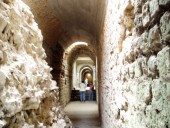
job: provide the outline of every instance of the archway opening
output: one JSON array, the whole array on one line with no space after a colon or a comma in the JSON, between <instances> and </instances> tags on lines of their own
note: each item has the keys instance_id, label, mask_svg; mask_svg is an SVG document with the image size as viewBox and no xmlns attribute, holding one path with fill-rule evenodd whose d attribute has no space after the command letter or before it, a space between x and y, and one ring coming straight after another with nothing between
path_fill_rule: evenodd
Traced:
<instances>
[{"instance_id":1,"label":"archway opening","mask_svg":"<svg viewBox=\"0 0 170 128\"><path fill-rule=\"evenodd\" d=\"M93 79L92 72L91 72L88 70L87 70L83 73L82 77L83 75L82 81L85 80L87 80L87 87L89 87L89 84L93 82Z\"/></svg>"},{"instance_id":2,"label":"archway opening","mask_svg":"<svg viewBox=\"0 0 170 128\"><path fill-rule=\"evenodd\" d=\"M67 105L70 102L71 98L71 94L74 89L79 91L79 87L78 87L82 80L81 81L82 77L83 68L88 67L90 67L91 72L92 70L93 81L97 79L96 71L95 66L96 68L96 49L95 49L88 43L80 41L78 41L73 43L63 51L62 62L60 67L62 67L61 72L62 74L58 76L61 76L58 84L60 92L59 91L60 98L60 102L63 107ZM79 100L78 98L77 100Z\"/></svg>"}]
</instances>

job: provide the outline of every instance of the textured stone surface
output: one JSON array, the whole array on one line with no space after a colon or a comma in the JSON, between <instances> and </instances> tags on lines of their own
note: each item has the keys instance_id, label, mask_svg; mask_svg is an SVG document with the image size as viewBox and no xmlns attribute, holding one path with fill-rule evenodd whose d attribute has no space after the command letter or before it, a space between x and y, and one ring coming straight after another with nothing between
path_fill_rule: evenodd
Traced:
<instances>
[{"instance_id":1,"label":"textured stone surface","mask_svg":"<svg viewBox=\"0 0 170 128\"><path fill-rule=\"evenodd\" d=\"M151 0L149 3L149 13L148 13L151 17L152 18L156 17L156 15L159 15L159 9L160 11L159 6L158 0Z\"/></svg>"},{"instance_id":2,"label":"textured stone surface","mask_svg":"<svg viewBox=\"0 0 170 128\"><path fill-rule=\"evenodd\" d=\"M154 76L158 76L157 65L157 60L156 56L153 55L152 57L151 55L147 63L148 67L148 75L153 77Z\"/></svg>"},{"instance_id":3,"label":"textured stone surface","mask_svg":"<svg viewBox=\"0 0 170 128\"><path fill-rule=\"evenodd\" d=\"M161 16L160 25L161 27L160 28L162 36L162 39L165 41L169 42L170 37L169 33L170 35L170 24L169 17L170 19L170 14L167 10L167 13L166 11L162 17Z\"/></svg>"},{"instance_id":4,"label":"textured stone surface","mask_svg":"<svg viewBox=\"0 0 170 128\"><path fill-rule=\"evenodd\" d=\"M170 48L168 47L163 48L158 54L158 58L157 56L158 62L158 66L159 74L161 78L168 82L170 82Z\"/></svg>"},{"instance_id":5,"label":"textured stone surface","mask_svg":"<svg viewBox=\"0 0 170 128\"><path fill-rule=\"evenodd\" d=\"M162 48L161 36L160 27L159 29L158 25L155 25L154 27L150 29L149 34L150 39L149 37L148 39L149 43L152 49L151 48L152 51L150 52L157 52L161 50Z\"/></svg>"},{"instance_id":6,"label":"textured stone surface","mask_svg":"<svg viewBox=\"0 0 170 128\"><path fill-rule=\"evenodd\" d=\"M170 1L168 0L159 0L159 4L162 5L166 6L166 5L170 4Z\"/></svg>"},{"instance_id":7,"label":"textured stone surface","mask_svg":"<svg viewBox=\"0 0 170 128\"><path fill-rule=\"evenodd\" d=\"M150 22L150 18L149 7L149 1L145 3L142 7L142 16L143 22L143 26L146 27L148 26Z\"/></svg>"},{"instance_id":8,"label":"textured stone surface","mask_svg":"<svg viewBox=\"0 0 170 128\"><path fill-rule=\"evenodd\" d=\"M0 2L0 66L0 127L19 128L50 127L64 127L67 125L72 128L70 121L62 110L62 109L59 105L59 95L58 88L56 82L52 80L52 75L50 74L51 68L47 64L45 60L46 55L42 46L42 34L34 20L33 16L28 6L27 6L20 0L5 0Z\"/></svg>"},{"instance_id":9,"label":"textured stone surface","mask_svg":"<svg viewBox=\"0 0 170 128\"><path fill-rule=\"evenodd\" d=\"M125 31L129 30L123 22L118 21L123 21L124 16L122 13L122 7L127 1L127 0L114 1L108 0L108 6L106 13L106 18L104 26L104 32L101 36L100 46L103 50L99 52L100 57L99 60L99 69L101 74L100 79L101 79L100 84L100 110L102 118L102 124L103 128L152 128L150 127L159 128L169 128L170 123L169 90L170 80L169 76L170 60L169 56L170 52L169 41L169 17L170 13L168 10L170 0L149 0L151 1L143 0L128 0L134 8L134 13L129 13L131 17L134 17L134 25L132 27L130 36L128 33L121 30L123 25ZM118 36L119 33L125 36ZM161 11L162 7L164 7L164 11ZM123 45L118 45L121 41ZM116 49L121 49L120 51ZM114 19L118 18L118 20Z\"/></svg>"}]
</instances>

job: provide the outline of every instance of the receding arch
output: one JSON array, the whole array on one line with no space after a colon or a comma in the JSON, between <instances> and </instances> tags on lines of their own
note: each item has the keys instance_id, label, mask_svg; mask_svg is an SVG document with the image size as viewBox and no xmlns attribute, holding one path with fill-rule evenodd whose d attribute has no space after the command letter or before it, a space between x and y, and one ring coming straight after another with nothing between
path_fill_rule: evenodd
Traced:
<instances>
[{"instance_id":1,"label":"receding arch","mask_svg":"<svg viewBox=\"0 0 170 128\"><path fill-rule=\"evenodd\" d=\"M63 106L64 106L70 101L71 97L71 90L74 88L72 87L79 84L79 82L73 82L74 75L75 69L76 68L72 68L75 66L75 61L81 57L89 57L90 62L92 62L95 66L96 60L96 49L94 49L90 44L86 42L78 41L73 43L69 46L67 47L63 53L62 69L63 73L62 74L62 78L60 78L60 84L59 82L60 92L60 101Z\"/></svg>"},{"instance_id":2,"label":"receding arch","mask_svg":"<svg viewBox=\"0 0 170 128\"><path fill-rule=\"evenodd\" d=\"M91 73L91 75L92 75L93 79L92 80L96 78L94 78L94 74L93 73L95 73L93 69L94 67L91 66L91 65L85 65L81 67L79 73L80 75L79 75L79 78L80 80L84 80L83 76L84 77L84 75L87 71L89 71L89 73ZM93 81L92 81L93 82Z\"/></svg>"}]
</instances>

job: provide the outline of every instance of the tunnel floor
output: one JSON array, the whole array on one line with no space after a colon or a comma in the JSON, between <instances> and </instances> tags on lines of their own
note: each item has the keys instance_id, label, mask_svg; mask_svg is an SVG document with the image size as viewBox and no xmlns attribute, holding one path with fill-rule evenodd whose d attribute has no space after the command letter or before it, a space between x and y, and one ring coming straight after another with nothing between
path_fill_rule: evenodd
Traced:
<instances>
[{"instance_id":1,"label":"tunnel floor","mask_svg":"<svg viewBox=\"0 0 170 128\"><path fill-rule=\"evenodd\" d=\"M87 102L73 101L75 102L71 102L65 107L65 111L67 115L68 115L71 120L73 124L73 128L101 128L99 117L98 110L98 106L96 102L85 101Z\"/></svg>"}]
</instances>

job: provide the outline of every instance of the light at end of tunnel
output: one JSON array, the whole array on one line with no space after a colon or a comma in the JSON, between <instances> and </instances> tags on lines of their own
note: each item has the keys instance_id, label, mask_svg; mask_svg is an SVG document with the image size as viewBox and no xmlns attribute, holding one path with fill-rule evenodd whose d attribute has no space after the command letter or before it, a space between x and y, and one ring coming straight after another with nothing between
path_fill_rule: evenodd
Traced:
<instances>
[{"instance_id":1,"label":"light at end of tunnel","mask_svg":"<svg viewBox=\"0 0 170 128\"><path fill-rule=\"evenodd\" d=\"M89 73L87 73L87 77L90 77L92 75Z\"/></svg>"}]
</instances>

